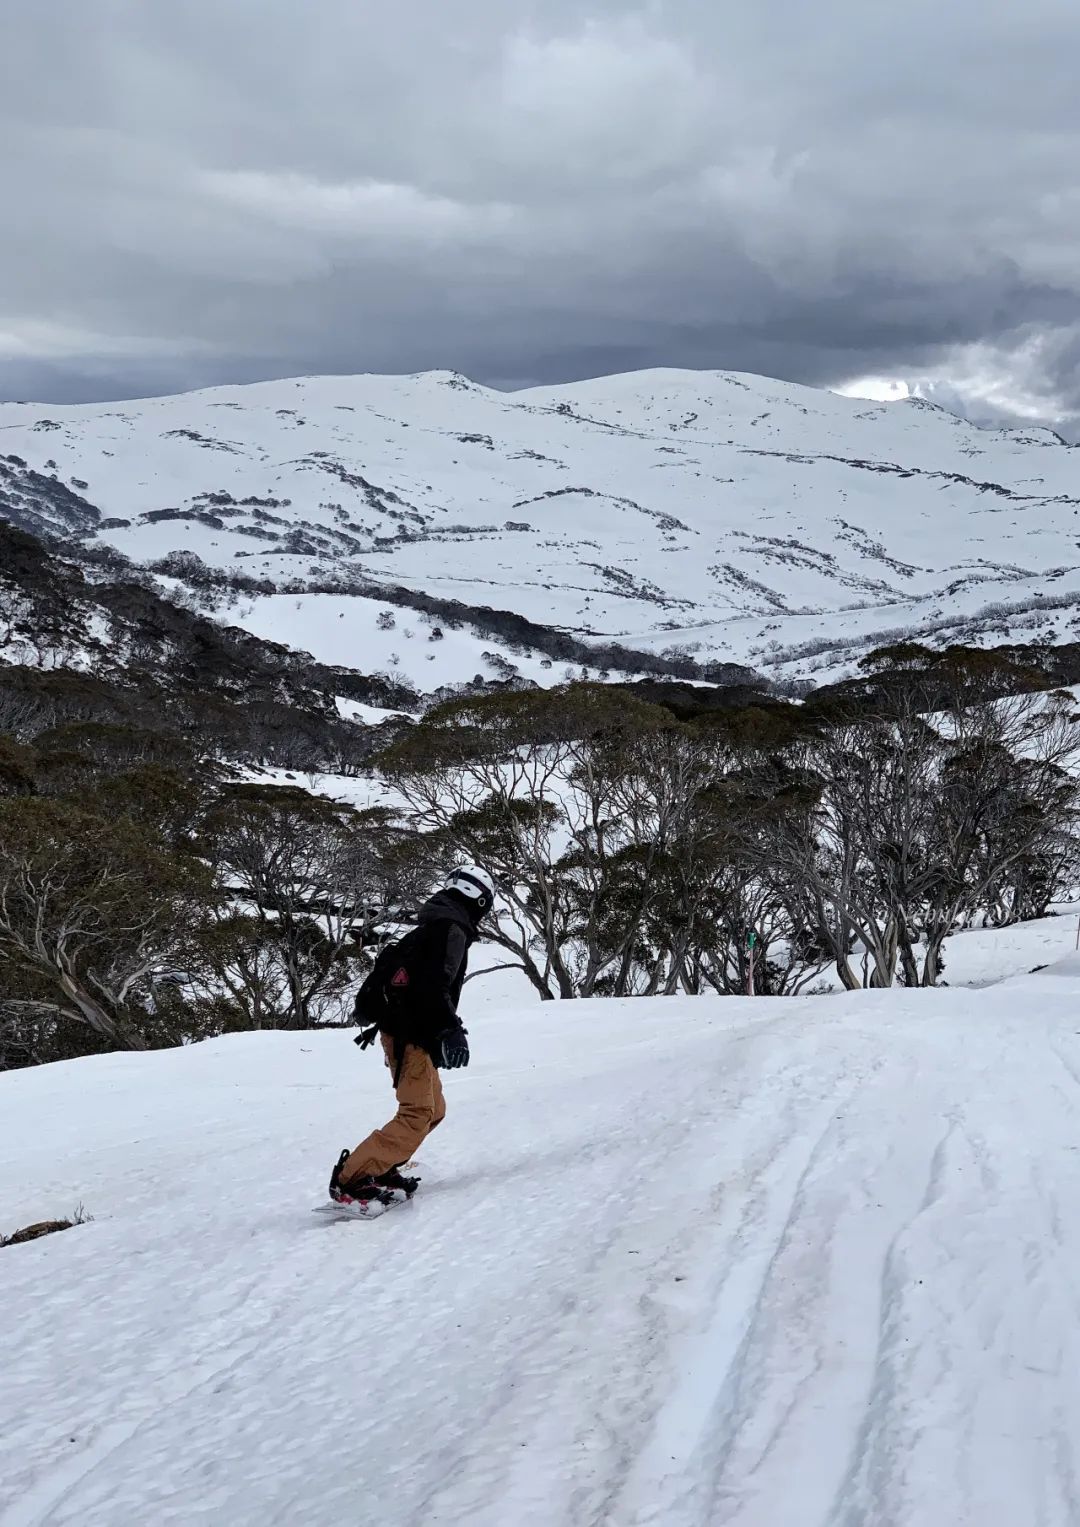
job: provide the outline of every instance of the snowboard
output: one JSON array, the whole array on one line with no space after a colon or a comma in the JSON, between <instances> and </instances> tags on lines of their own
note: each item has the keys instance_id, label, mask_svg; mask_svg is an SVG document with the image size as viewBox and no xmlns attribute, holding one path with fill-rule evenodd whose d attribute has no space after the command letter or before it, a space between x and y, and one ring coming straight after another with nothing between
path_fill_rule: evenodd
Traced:
<instances>
[{"instance_id":1,"label":"snowboard","mask_svg":"<svg viewBox=\"0 0 1080 1527\"><path fill-rule=\"evenodd\" d=\"M347 1204L341 1204L329 1199L315 1207L312 1212L325 1221L372 1220L380 1217L394 1208L411 1202L412 1199L401 1194L388 1192L385 1196L374 1197L366 1201Z\"/></svg>"},{"instance_id":2,"label":"snowboard","mask_svg":"<svg viewBox=\"0 0 1080 1527\"><path fill-rule=\"evenodd\" d=\"M385 1189L374 1193L370 1199L349 1204L341 1204L329 1198L315 1207L312 1212L326 1222L355 1219L376 1219L396 1206L410 1202L415 1193L404 1196L400 1191ZM404 1175L419 1168L421 1164L416 1161L408 1161L401 1169Z\"/></svg>"},{"instance_id":3,"label":"snowboard","mask_svg":"<svg viewBox=\"0 0 1080 1527\"><path fill-rule=\"evenodd\" d=\"M408 1199L395 1198L389 1203L383 1203L378 1199L368 1199L366 1203L335 1203L332 1198L329 1203L319 1203L312 1210L312 1214L318 1214L320 1220L379 1220L399 1203L409 1203Z\"/></svg>"}]
</instances>

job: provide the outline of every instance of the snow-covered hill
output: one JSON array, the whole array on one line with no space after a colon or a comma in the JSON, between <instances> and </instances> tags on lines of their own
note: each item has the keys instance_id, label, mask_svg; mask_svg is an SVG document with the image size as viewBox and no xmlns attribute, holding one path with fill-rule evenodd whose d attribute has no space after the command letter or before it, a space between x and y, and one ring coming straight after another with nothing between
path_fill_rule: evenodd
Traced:
<instances>
[{"instance_id":1,"label":"snow-covered hill","mask_svg":"<svg viewBox=\"0 0 1080 1527\"><path fill-rule=\"evenodd\" d=\"M482 1002L471 1021L476 1064L449 1080L451 1116L423 1153L425 1183L416 1202L370 1224L323 1224L311 1215L334 1155L387 1109L386 1073L341 1033L241 1035L174 1052L89 1059L0 1076L0 1228L86 1205L94 1223L0 1253L5 1324L0 1417L0 1522L5 1527L158 1527L465 1523L475 1527L1028 1527L1073 1527L1078 1518L1080 1175L1075 1116L1080 1093L1080 967L1064 963L987 991L886 992L791 1001L682 999L521 1007Z\"/></svg>"},{"instance_id":2,"label":"snow-covered hill","mask_svg":"<svg viewBox=\"0 0 1080 1527\"><path fill-rule=\"evenodd\" d=\"M113 406L0 405L0 511L31 529L95 537L141 562L190 551L214 567L283 583L360 579L517 613L539 623L650 651L689 646L700 660L744 661L773 674L837 675L870 647L908 630L939 640L1074 639L1080 630L1080 457L1048 430L984 432L925 402L879 405L745 375L661 371L512 394L490 391L448 372L409 377L304 378ZM438 659L407 619L384 631L372 600L298 594L244 598L228 619L305 646L321 660L371 670L390 666L421 689L482 670L484 642L470 637ZM521 667L528 677L563 676L533 654Z\"/></svg>"}]
</instances>

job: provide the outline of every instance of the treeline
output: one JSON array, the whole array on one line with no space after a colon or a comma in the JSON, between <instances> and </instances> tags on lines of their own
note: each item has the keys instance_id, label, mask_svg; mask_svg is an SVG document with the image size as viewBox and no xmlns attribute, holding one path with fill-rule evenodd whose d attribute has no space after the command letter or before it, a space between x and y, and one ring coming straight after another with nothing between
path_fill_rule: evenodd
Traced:
<instances>
[{"instance_id":1,"label":"treeline","mask_svg":"<svg viewBox=\"0 0 1080 1527\"><path fill-rule=\"evenodd\" d=\"M169 1045L231 1030L343 1023L374 945L400 928L448 863L464 858L484 865L500 887L499 914L490 931L498 963L521 968L542 998L718 993L796 994L834 970L845 988L932 985L942 980L947 939L960 928L1038 917L1078 879L1078 732L1071 700L1011 654L902 647L874 655L858 680L798 705L759 696L725 709L699 711L684 692L587 684L452 699L397 735L375 760L400 809L353 809L293 785L260 784L208 759L197 740L150 725L71 721L0 738L0 1068L115 1048Z\"/></svg>"},{"instance_id":2,"label":"treeline","mask_svg":"<svg viewBox=\"0 0 1080 1527\"><path fill-rule=\"evenodd\" d=\"M845 987L936 984L942 976L946 938L975 921L998 925L1043 914L1076 878L1078 785L1071 768L1080 746L1071 700L1008 655L904 647L868 658L861 680L801 706L767 700L682 721L639 697L598 686L463 700L431 714L380 759L419 832L441 835L453 850L485 866L502 887L505 911L494 937L544 997L746 991L753 934L756 991L780 995L804 989L831 966Z\"/></svg>"},{"instance_id":3,"label":"treeline","mask_svg":"<svg viewBox=\"0 0 1080 1527\"><path fill-rule=\"evenodd\" d=\"M426 891L438 867L437 850L383 809L355 810L293 786L277 787L241 781L185 752L175 738L123 727L82 726L40 735L34 748L0 737L0 1069L120 1048L141 1049L172 1045L232 1030L309 1027L346 1020L354 989L368 962L367 946Z\"/></svg>"},{"instance_id":4,"label":"treeline","mask_svg":"<svg viewBox=\"0 0 1080 1527\"><path fill-rule=\"evenodd\" d=\"M354 773L368 762L379 740L377 733L342 720L335 705L338 696L378 707L411 710L421 702L414 690L386 678L319 664L307 655L224 625L166 598L122 558L80 552L85 569L60 556L39 539L0 521L0 654L0 729L25 742L48 730L68 725L95 724L169 730L197 741L205 752L268 766Z\"/></svg>"}]
</instances>

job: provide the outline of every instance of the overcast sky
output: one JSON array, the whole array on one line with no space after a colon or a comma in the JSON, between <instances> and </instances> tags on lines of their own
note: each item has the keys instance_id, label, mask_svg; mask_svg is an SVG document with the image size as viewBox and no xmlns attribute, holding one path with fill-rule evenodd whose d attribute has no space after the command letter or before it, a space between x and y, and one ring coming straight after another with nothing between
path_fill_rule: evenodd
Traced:
<instances>
[{"instance_id":1,"label":"overcast sky","mask_svg":"<svg viewBox=\"0 0 1080 1527\"><path fill-rule=\"evenodd\" d=\"M1080 416L1080 3L1070 0L342 0L7 0L0 18L0 396L79 401L299 373L455 368L491 385L518 386L654 365L744 369L828 386L876 376L923 384L977 416L1009 412L1070 424Z\"/></svg>"}]
</instances>

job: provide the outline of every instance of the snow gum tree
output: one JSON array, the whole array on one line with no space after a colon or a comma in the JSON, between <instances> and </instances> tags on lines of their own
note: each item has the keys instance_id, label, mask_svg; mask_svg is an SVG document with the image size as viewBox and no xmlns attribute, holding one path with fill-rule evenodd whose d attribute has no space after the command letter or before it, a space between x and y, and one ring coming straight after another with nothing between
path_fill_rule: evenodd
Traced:
<instances>
[{"instance_id":1,"label":"snow gum tree","mask_svg":"<svg viewBox=\"0 0 1080 1527\"><path fill-rule=\"evenodd\" d=\"M568 689L472 699L443 706L382 757L382 766L424 831L444 839L449 851L483 864L501 886L501 917L489 936L525 971L543 998L746 989L747 932L752 927L762 942L756 975L760 991L796 990L808 968L794 963L785 903L760 870L760 840L775 804L751 778L760 758L791 734L769 714L722 726L681 724L665 709L607 686L579 684Z\"/></svg>"},{"instance_id":2,"label":"snow gum tree","mask_svg":"<svg viewBox=\"0 0 1080 1527\"><path fill-rule=\"evenodd\" d=\"M586 996L602 990L628 990L645 908L656 893L647 868L663 849L655 831L657 804L643 801L639 750L646 740L676 725L667 711L601 685L579 684L562 691L529 691L463 699L440 706L380 758L381 769L406 800L412 820L422 831L445 843L446 852L471 859L486 868L500 886L501 915L486 936L506 951L544 998Z\"/></svg>"},{"instance_id":3,"label":"snow gum tree","mask_svg":"<svg viewBox=\"0 0 1080 1527\"><path fill-rule=\"evenodd\" d=\"M432 870L429 846L385 811L358 812L299 790L222 786L215 770L191 766L182 774L153 763L111 774L110 761L146 753L145 739L116 737L93 726L42 738L41 752L10 741L0 749L0 1068L109 1048L142 1048L178 1043L237 1028L293 1027L341 1019L371 943L428 892Z\"/></svg>"},{"instance_id":4,"label":"snow gum tree","mask_svg":"<svg viewBox=\"0 0 1080 1527\"><path fill-rule=\"evenodd\" d=\"M63 800L25 797L0 800L0 964L13 972L15 989L40 993L16 998L13 1005L87 1027L113 1048L143 1049L153 1042L156 997L169 975L184 964L210 892L210 872L196 861L170 852L146 826L124 814L109 815Z\"/></svg>"},{"instance_id":5,"label":"snow gum tree","mask_svg":"<svg viewBox=\"0 0 1080 1527\"><path fill-rule=\"evenodd\" d=\"M1077 785L1068 768L1080 751L1080 738L1067 697L1046 692L1038 674L1019 669L1006 657L963 650L935 653L910 645L873 655L864 663L865 678L833 695L816 713L817 730L789 754L813 799L809 813L787 815L779 824L772 853L802 906L798 919L833 960L845 987L937 984L946 937L976 917L1009 917L1042 896L1043 906L1075 853Z\"/></svg>"},{"instance_id":6,"label":"snow gum tree","mask_svg":"<svg viewBox=\"0 0 1080 1527\"><path fill-rule=\"evenodd\" d=\"M243 1013L245 1026L306 1027L343 1018L356 973L349 957L401 908L419 901L431 875L431 854L415 834L401 831L392 812L379 808L361 811L294 787L238 786L226 788L203 818L196 848L216 866L222 891L215 914L216 930L206 946L206 974L220 982Z\"/></svg>"},{"instance_id":7,"label":"snow gum tree","mask_svg":"<svg viewBox=\"0 0 1080 1527\"><path fill-rule=\"evenodd\" d=\"M1077 790L1071 770L1080 742L1069 702L1002 655L903 647L876 655L860 678L802 707L771 700L678 721L668 709L596 684L460 700L437 709L382 757L419 830L488 868L502 890L502 915L492 936L545 997L746 990L752 973L755 991L779 994L802 990L830 963L845 987L936 984L946 937L977 917L1001 921L1044 906L1075 863Z\"/></svg>"}]
</instances>

